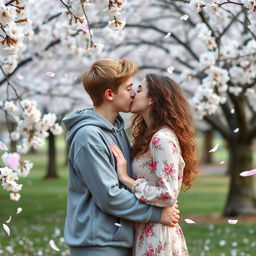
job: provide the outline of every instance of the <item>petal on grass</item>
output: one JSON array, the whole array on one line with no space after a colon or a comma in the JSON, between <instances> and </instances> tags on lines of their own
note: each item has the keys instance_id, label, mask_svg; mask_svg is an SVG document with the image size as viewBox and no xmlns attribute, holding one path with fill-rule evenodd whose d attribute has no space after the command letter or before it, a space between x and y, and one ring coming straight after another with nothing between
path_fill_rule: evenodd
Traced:
<instances>
[{"instance_id":1,"label":"petal on grass","mask_svg":"<svg viewBox=\"0 0 256 256\"><path fill-rule=\"evenodd\" d=\"M167 69L167 72L171 74L173 73L174 69L174 67L173 66L169 66Z\"/></svg>"},{"instance_id":2,"label":"petal on grass","mask_svg":"<svg viewBox=\"0 0 256 256\"><path fill-rule=\"evenodd\" d=\"M16 213L17 214L21 213L22 212L22 208L18 207L20 208L17 208Z\"/></svg>"},{"instance_id":3,"label":"petal on grass","mask_svg":"<svg viewBox=\"0 0 256 256\"><path fill-rule=\"evenodd\" d=\"M116 226L120 227L123 226L119 223L115 223Z\"/></svg>"},{"instance_id":4,"label":"petal on grass","mask_svg":"<svg viewBox=\"0 0 256 256\"><path fill-rule=\"evenodd\" d=\"M53 78L54 77L56 76L54 72L47 72L46 75Z\"/></svg>"},{"instance_id":5,"label":"petal on grass","mask_svg":"<svg viewBox=\"0 0 256 256\"><path fill-rule=\"evenodd\" d=\"M219 145L218 144L210 150L209 153L214 152L218 150Z\"/></svg>"},{"instance_id":6,"label":"petal on grass","mask_svg":"<svg viewBox=\"0 0 256 256\"><path fill-rule=\"evenodd\" d=\"M12 218L11 215L8 220L7 219L6 223L10 223L10 222Z\"/></svg>"},{"instance_id":7,"label":"petal on grass","mask_svg":"<svg viewBox=\"0 0 256 256\"><path fill-rule=\"evenodd\" d=\"M241 172L240 175L240 176L245 177L249 176L256 175L256 169L251 169L253 170Z\"/></svg>"},{"instance_id":8,"label":"petal on grass","mask_svg":"<svg viewBox=\"0 0 256 256\"><path fill-rule=\"evenodd\" d=\"M8 149L5 143L4 143L0 141L0 149L4 151L7 151Z\"/></svg>"},{"instance_id":9,"label":"petal on grass","mask_svg":"<svg viewBox=\"0 0 256 256\"><path fill-rule=\"evenodd\" d=\"M189 224L196 224L193 220L189 219L185 219L184 221Z\"/></svg>"},{"instance_id":10,"label":"petal on grass","mask_svg":"<svg viewBox=\"0 0 256 256\"><path fill-rule=\"evenodd\" d=\"M54 241L55 240L50 240L49 243L50 247L54 250L56 251L60 251L60 250L56 245Z\"/></svg>"},{"instance_id":11,"label":"petal on grass","mask_svg":"<svg viewBox=\"0 0 256 256\"><path fill-rule=\"evenodd\" d=\"M234 220L230 219L228 221L229 224L237 224L238 220Z\"/></svg>"},{"instance_id":12,"label":"petal on grass","mask_svg":"<svg viewBox=\"0 0 256 256\"><path fill-rule=\"evenodd\" d=\"M3 227L8 236L10 236L10 228L5 224L3 224Z\"/></svg>"}]
</instances>

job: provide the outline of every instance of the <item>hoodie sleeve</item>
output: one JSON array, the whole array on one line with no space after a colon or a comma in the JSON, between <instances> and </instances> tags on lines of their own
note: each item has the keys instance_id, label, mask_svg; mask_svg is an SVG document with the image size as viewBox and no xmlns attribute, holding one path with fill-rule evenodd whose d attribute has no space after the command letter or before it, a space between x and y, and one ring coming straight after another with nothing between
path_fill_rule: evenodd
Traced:
<instances>
[{"instance_id":1,"label":"hoodie sleeve","mask_svg":"<svg viewBox=\"0 0 256 256\"><path fill-rule=\"evenodd\" d=\"M161 217L162 212L162 208L153 207L140 202L136 198L134 194L123 188L119 188L119 182L114 168L110 162L109 153L105 147L88 144L81 147L75 159L75 166L81 177L87 185L97 206L105 213L136 222L146 222L150 221L159 222Z\"/></svg>"}]
</instances>

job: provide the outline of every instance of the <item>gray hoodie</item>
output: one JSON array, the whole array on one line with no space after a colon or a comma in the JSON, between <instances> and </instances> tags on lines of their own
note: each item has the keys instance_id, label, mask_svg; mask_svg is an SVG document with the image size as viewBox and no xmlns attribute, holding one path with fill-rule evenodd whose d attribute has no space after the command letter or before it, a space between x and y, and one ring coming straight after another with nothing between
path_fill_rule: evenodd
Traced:
<instances>
[{"instance_id":1,"label":"gray hoodie","mask_svg":"<svg viewBox=\"0 0 256 256\"><path fill-rule=\"evenodd\" d=\"M162 212L161 208L153 207L145 204L138 201L134 195L120 184L118 180L115 168L115 160L109 146L113 142L121 148L128 164L128 174L132 176L131 164L130 145L127 137L124 131L124 123L122 117L118 116L114 125L91 109L85 109L73 113L63 119L63 122L67 130L67 142L70 146L70 150L68 159L69 167L68 201L65 228L65 239L67 244L71 246L106 246L131 247L133 243L133 222L146 222L150 221L159 222Z\"/></svg>"}]
</instances>

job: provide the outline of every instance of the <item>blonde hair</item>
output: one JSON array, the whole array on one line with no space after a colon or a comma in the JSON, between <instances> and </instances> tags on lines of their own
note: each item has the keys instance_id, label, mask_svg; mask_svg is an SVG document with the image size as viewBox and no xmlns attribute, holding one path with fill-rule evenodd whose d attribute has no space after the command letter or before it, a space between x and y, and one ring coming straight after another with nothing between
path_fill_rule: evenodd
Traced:
<instances>
[{"instance_id":1,"label":"blonde hair","mask_svg":"<svg viewBox=\"0 0 256 256\"><path fill-rule=\"evenodd\" d=\"M84 88L91 98L93 102L94 106L99 106L103 101L103 96L106 90L110 89L114 92L116 92L121 84L131 77L135 75L138 71L138 69L135 63L126 58L119 60L105 59L99 60L93 63L90 69L85 71L82 75L81 79L83 84Z\"/></svg>"}]
</instances>

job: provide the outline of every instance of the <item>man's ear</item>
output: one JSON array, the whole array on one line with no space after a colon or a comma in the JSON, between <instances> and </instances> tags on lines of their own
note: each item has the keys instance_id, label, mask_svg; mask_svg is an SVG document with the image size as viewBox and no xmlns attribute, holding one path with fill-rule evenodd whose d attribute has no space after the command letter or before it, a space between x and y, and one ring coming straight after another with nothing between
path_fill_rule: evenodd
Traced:
<instances>
[{"instance_id":1,"label":"man's ear","mask_svg":"<svg viewBox=\"0 0 256 256\"><path fill-rule=\"evenodd\" d=\"M104 95L105 99L112 101L113 99L113 93L111 89L107 89L107 91L106 89Z\"/></svg>"}]
</instances>

